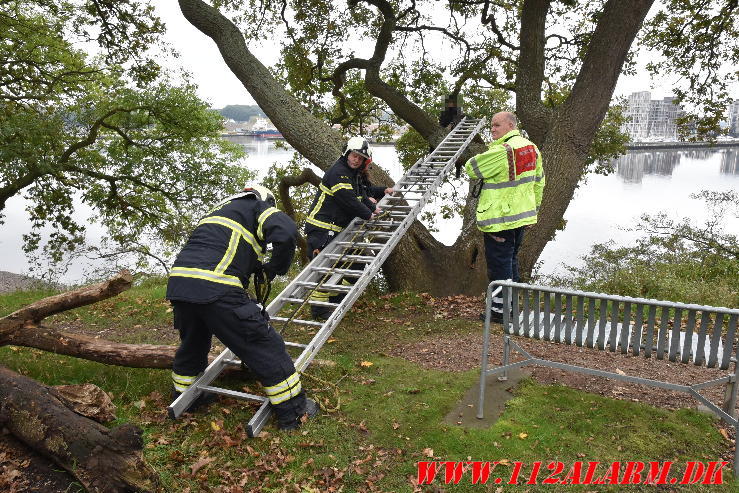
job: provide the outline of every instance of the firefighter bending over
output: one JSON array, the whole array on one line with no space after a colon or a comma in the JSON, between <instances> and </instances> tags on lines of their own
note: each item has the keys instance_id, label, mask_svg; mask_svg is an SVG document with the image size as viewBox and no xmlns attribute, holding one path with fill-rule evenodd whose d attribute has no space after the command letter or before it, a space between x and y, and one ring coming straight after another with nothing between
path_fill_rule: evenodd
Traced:
<instances>
[{"instance_id":1,"label":"firefighter bending over","mask_svg":"<svg viewBox=\"0 0 739 493\"><path fill-rule=\"evenodd\" d=\"M293 429L299 427L304 415L315 416L320 410L315 402L307 398L282 338L269 324L267 314L246 294L250 276L262 270L268 279L287 272L293 258L296 244L297 227L291 218L276 208L273 194L263 186L247 186L242 192L226 199L200 221L176 259L170 273L166 296L172 303L175 327L179 332L181 343L175 355L172 375L174 400L191 385L207 365L213 334L246 364L263 386L276 415L279 429ZM269 261L262 265L266 247L271 242L273 250ZM202 396L193 406L205 403L206 397Z\"/></svg>"}]
</instances>

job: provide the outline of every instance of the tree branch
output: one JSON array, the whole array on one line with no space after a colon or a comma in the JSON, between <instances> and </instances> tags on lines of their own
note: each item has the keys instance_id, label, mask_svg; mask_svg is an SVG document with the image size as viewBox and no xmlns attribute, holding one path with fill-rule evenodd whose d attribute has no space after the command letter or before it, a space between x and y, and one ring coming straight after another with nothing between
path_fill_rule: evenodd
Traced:
<instances>
[{"instance_id":1,"label":"tree branch","mask_svg":"<svg viewBox=\"0 0 739 493\"><path fill-rule=\"evenodd\" d=\"M544 78L545 60L545 36L546 20L551 0L524 0L521 16L520 41L520 53L515 83L516 87L516 112L531 137L535 142L542 143L549 127L550 111L541 103L541 95Z\"/></svg>"},{"instance_id":2,"label":"tree branch","mask_svg":"<svg viewBox=\"0 0 739 493\"><path fill-rule=\"evenodd\" d=\"M300 153L321 169L327 169L334 161L341 149L341 136L322 121L311 114L274 78L270 72L248 49L244 37L236 26L216 9L201 0L178 0L181 10L186 19L195 27L214 41L227 65L289 143Z\"/></svg>"},{"instance_id":3,"label":"tree branch","mask_svg":"<svg viewBox=\"0 0 739 493\"><path fill-rule=\"evenodd\" d=\"M123 270L112 278L101 283L80 288L76 290L45 298L12 313L0 319L0 337L20 328L26 324L37 324L43 319L54 314L94 303L98 301L112 297L130 288L133 278L128 270Z\"/></svg>"},{"instance_id":4,"label":"tree branch","mask_svg":"<svg viewBox=\"0 0 739 493\"><path fill-rule=\"evenodd\" d=\"M289 191L291 187L296 187L308 183L318 187L322 179L316 175L310 168L304 168L300 174L296 176L283 176L280 180L278 187L278 191L284 212L294 220L296 219L295 211ZM301 235L299 235L298 244L300 251L302 265L307 264L308 260L306 239Z\"/></svg>"},{"instance_id":5,"label":"tree branch","mask_svg":"<svg viewBox=\"0 0 739 493\"><path fill-rule=\"evenodd\" d=\"M562 107L567 111L573 126L572 135L579 153L586 155L595 134L608 109L618 79L632 43L643 24L645 17L655 0L608 0L603 9L601 17L592 36L581 68L571 93Z\"/></svg>"},{"instance_id":6,"label":"tree branch","mask_svg":"<svg viewBox=\"0 0 739 493\"><path fill-rule=\"evenodd\" d=\"M490 0L485 0L481 15L481 22L484 26L490 24L490 28L496 36L499 44L515 51L516 51L522 48L513 44L506 39L498 27L497 24L494 13L488 15L488 11L490 6Z\"/></svg>"}]
</instances>

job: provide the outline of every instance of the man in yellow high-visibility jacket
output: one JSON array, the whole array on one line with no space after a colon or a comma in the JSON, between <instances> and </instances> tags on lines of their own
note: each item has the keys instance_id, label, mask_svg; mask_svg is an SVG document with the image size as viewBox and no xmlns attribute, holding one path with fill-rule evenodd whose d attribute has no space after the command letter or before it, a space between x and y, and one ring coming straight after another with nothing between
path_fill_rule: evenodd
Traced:
<instances>
[{"instance_id":1,"label":"man in yellow high-visibility jacket","mask_svg":"<svg viewBox=\"0 0 739 493\"><path fill-rule=\"evenodd\" d=\"M538 210L541 203L545 180L541 153L535 145L518 133L516 116L509 112L501 112L494 115L491 122L493 141L486 152L476 155L465 163L466 173L473 179L479 180L481 189L477 209L477 227L483 232L489 281L511 279L519 282L517 254L522 241L525 227L536 223ZM503 315L503 297L494 297L492 305L491 320L502 323Z\"/></svg>"}]
</instances>

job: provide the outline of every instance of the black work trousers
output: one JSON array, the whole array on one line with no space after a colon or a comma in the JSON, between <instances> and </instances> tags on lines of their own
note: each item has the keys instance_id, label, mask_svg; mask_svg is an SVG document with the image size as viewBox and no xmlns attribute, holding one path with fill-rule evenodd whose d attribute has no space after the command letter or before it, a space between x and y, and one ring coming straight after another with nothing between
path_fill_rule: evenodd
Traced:
<instances>
[{"instance_id":1,"label":"black work trousers","mask_svg":"<svg viewBox=\"0 0 739 493\"><path fill-rule=\"evenodd\" d=\"M205 304L173 301L174 325L179 332L181 344L175 355L173 369L174 374L189 376L199 375L206 367L213 334L246 364L266 390L280 423L286 424L299 418L305 411L305 396L291 358L287 352L282 338L271 326L256 304L242 292L233 290L214 302ZM281 387L287 391L280 394Z\"/></svg>"}]
</instances>

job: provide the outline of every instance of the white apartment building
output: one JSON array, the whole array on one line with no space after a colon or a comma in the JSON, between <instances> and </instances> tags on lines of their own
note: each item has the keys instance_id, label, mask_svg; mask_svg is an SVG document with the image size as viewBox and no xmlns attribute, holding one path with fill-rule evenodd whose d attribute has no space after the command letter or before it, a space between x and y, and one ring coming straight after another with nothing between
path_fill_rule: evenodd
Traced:
<instances>
[{"instance_id":1,"label":"white apartment building","mask_svg":"<svg viewBox=\"0 0 739 493\"><path fill-rule=\"evenodd\" d=\"M651 95L649 91L633 92L628 98L627 105L624 114L627 120L622 130L630 136L632 141L643 141L649 134L649 110Z\"/></svg>"},{"instance_id":2,"label":"white apartment building","mask_svg":"<svg viewBox=\"0 0 739 493\"><path fill-rule=\"evenodd\" d=\"M624 114L628 120L621 129L630 136L632 141L636 142L648 140L676 141L678 137L675 120L679 117L682 111L679 105L675 104L673 97L666 97L660 100L652 100L650 91L640 91L631 94L628 98L627 104Z\"/></svg>"},{"instance_id":3,"label":"white apartment building","mask_svg":"<svg viewBox=\"0 0 739 493\"><path fill-rule=\"evenodd\" d=\"M729 105L727 113L728 134L733 137L739 137L739 100L735 100Z\"/></svg>"}]
</instances>

